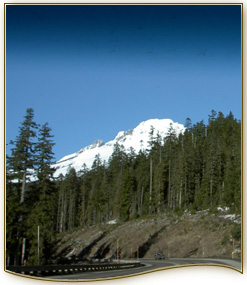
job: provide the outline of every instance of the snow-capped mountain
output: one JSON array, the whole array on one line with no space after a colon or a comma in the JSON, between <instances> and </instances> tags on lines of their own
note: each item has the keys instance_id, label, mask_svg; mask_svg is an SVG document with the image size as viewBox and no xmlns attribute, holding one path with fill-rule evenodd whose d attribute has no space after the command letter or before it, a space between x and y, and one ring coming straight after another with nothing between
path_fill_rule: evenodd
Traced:
<instances>
[{"instance_id":1,"label":"snow-capped mountain","mask_svg":"<svg viewBox=\"0 0 247 285\"><path fill-rule=\"evenodd\" d=\"M150 131L153 126L153 135L154 139L159 133L162 139L166 137L168 133L170 127L172 127L177 135L185 130L185 127L181 124L174 122L170 119L151 119L141 123L135 128L131 130L125 131L120 131L114 139L106 143L101 140L97 140L92 144L82 149L75 153L65 156L55 163L54 167L56 168L55 177L57 177L61 174L65 175L70 167L73 167L77 171L81 170L83 165L86 164L86 167L90 169L95 159L95 156L99 154L102 161L107 161L113 152L114 146L117 143L124 146L126 152L130 151L131 146L137 154L141 149L148 149L148 142L150 139Z\"/></svg>"}]
</instances>

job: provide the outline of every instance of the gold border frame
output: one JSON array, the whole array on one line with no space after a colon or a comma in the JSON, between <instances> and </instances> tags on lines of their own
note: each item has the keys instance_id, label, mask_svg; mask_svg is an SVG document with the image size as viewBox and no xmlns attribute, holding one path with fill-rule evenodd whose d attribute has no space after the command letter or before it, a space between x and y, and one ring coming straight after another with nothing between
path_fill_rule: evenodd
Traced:
<instances>
[{"instance_id":1,"label":"gold border frame","mask_svg":"<svg viewBox=\"0 0 247 285\"><path fill-rule=\"evenodd\" d=\"M159 3L134 2L126 3L128 2L110 3L112 2L104 3L98 2L100 3L93 2L89 3L85 2L71 3L60 3L54 2L44 3L46 2L38 3L31 3L27 2L22 3L16 2L18 3L4 3L4 271L9 274L24 278L36 280L58 282L89 282L113 280L120 279L124 279L130 277L144 275L149 273L162 271L177 268L205 266L209 266L218 267L228 268L243 274L244 250L243 238L244 228L243 224L244 218L243 203L244 197L243 189L244 185L244 169L243 165L244 161L244 149L243 145L244 133L244 122L243 118L244 104L244 83L243 81L244 69L243 65L244 61L244 54L243 50L244 34L243 20L244 14L244 3L224 3L220 2L214 3L207 2L203 3L199 2L200 3L182 3L178 2L171 3L157 2ZM6 168L5 169L6 163L6 6L8 5L148 5L217 5L241 5L241 270L238 269L229 265L217 264L211 263L178 265L161 268L150 270L144 272L127 275L116 277L112 277L93 279L51 279L47 278L37 277L28 276L16 273L6 270L6 223L5 219L6 215Z\"/></svg>"}]
</instances>

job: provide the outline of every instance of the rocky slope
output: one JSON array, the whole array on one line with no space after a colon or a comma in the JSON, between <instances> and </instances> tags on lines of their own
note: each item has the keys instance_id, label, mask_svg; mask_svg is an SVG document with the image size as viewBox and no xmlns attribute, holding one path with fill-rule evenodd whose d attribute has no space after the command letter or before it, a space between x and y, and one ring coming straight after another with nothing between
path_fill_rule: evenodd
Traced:
<instances>
[{"instance_id":1,"label":"rocky slope","mask_svg":"<svg viewBox=\"0 0 247 285\"><path fill-rule=\"evenodd\" d=\"M193 214L186 212L181 215L165 215L145 218L120 224L114 222L102 225L83 227L74 232L61 235L57 246L56 259L65 262L78 262L88 260L94 256L101 259L106 259L110 258L116 253L117 243L119 244L120 258L127 258L136 257L138 249L139 257L144 258L153 258L156 252L161 252L167 257L217 257L232 258L233 246L233 237L234 239L234 258L240 258L240 229L241 225L240 216L232 215L220 208L216 213L211 213L204 211Z\"/></svg>"}]
</instances>

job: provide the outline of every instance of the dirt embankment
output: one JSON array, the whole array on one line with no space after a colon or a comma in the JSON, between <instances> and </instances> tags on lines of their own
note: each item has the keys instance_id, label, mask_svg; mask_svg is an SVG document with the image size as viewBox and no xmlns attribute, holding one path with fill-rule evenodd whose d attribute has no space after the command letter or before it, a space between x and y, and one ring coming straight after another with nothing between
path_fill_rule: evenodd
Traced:
<instances>
[{"instance_id":1,"label":"dirt embankment","mask_svg":"<svg viewBox=\"0 0 247 285\"><path fill-rule=\"evenodd\" d=\"M77 230L72 233L66 233L61 235L57 245L56 260L73 261L80 261L92 258L92 257L104 259L112 258L117 251L118 246L120 258L136 258L138 253L139 258L153 258L156 253L161 252L167 257L220 257L231 258L234 251L234 258L239 258L241 250L240 233L241 224L240 217L234 215L230 215L222 211L212 214L207 211L202 211L195 214L185 213L181 216L173 215L163 215L135 220L124 223L116 223L86 227Z\"/></svg>"}]
</instances>

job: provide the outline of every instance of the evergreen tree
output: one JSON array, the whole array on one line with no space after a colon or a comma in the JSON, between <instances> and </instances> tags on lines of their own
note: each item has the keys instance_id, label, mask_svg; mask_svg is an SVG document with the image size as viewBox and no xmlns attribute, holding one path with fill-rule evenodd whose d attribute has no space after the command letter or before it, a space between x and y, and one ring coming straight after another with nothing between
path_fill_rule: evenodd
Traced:
<instances>
[{"instance_id":1,"label":"evergreen tree","mask_svg":"<svg viewBox=\"0 0 247 285\"><path fill-rule=\"evenodd\" d=\"M29 262L35 264L45 264L51 262L55 239L56 221L56 213L57 215L56 206L56 185L53 179L54 170L51 166L54 158L52 148L54 144L52 140L51 130L46 122L39 130L38 141L35 148L36 154L36 168L38 180L35 184L35 189L38 194L37 199L34 204L32 209L29 214L28 219L28 224L29 224L27 237L29 240L30 245ZM40 233L39 237L37 231L38 227L40 229ZM38 237L39 239L39 245L37 243ZM39 252L37 249L37 246L39 246Z\"/></svg>"},{"instance_id":2,"label":"evergreen tree","mask_svg":"<svg viewBox=\"0 0 247 285\"><path fill-rule=\"evenodd\" d=\"M100 222L104 215L103 212L105 207L106 197L106 193L104 193L102 187L104 181L105 183L105 173L104 166L102 162L99 154L95 156L95 157L90 174L91 180L91 186L92 184L89 201L89 206L90 208L88 209L89 213L89 218L93 223L98 222Z\"/></svg>"},{"instance_id":3,"label":"evergreen tree","mask_svg":"<svg viewBox=\"0 0 247 285\"><path fill-rule=\"evenodd\" d=\"M119 215L120 195L123 181L123 171L128 162L128 157L123 146L117 143L114 145L114 149L112 154L108 162L109 165L108 170L109 187L110 195L109 199L111 200L112 217L117 218L119 217Z\"/></svg>"},{"instance_id":4,"label":"evergreen tree","mask_svg":"<svg viewBox=\"0 0 247 285\"><path fill-rule=\"evenodd\" d=\"M165 189L167 187L165 171L165 167L164 162L159 162L156 166L154 170L154 183L155 201L155 206L157 210L157 211L159 214L162 210L163 209L164 211Z\"/></svg>"},{"instance_id":5,"label":"evergreen tree","mask_svg":"<svg viewBox=\"0 0 247 285\"><path fill-rule=\"evenodd\" d=\"M120 220L125 221L129 220L131 213L131 209L132 201L136 187L135 178L133 174L133 170L129 168L130 169L126 169L123 176L123 182L120 194L120 208L119 210Z\"/></svg>"},{"instance_id":6,"label":"evergreen tree","mask_svg":"<svg viewBox=\"0 0 247 285\"><path fill-rule=\"evenodd\" d=\"M11 265L16 264L19 262L18 257L21 244L20 245L21 240L19 237L20 233L19 232L20 230L18 224L20 211L19 208L19 198L17 190L15 186L10 184L6 185L6 224L6 261L7 265Z\"/></svg>"},{"instance_id":7,"label":"evergreen tree","mask_svg":"<svg viewBox=\"0 0 247 285\"><path fill-rule=\"evenodd\" d=\"M39 133L38 142L35 149L36 153L36 154L37 176L40 182L44 183L44 182L48 181L53 178L53 174L55 170L56 169L52 168L52 164L54 159L54 154L52 150L52 149L55 144L52 140L53 136L50 132L51 132L51 130L48 125L48 123L46 123L39 129Z\"/></svg>"},{"instance_id":8,"label":"evergreen tree","mask_svg":"<svg viewBox=\"0 0 247 285\"><path fill-rule=\"evenodd\" d=\"M149 186L149 175L147 175L149 172L149 163L148 158L145 152L141 151L140 151L136 158L135 162L136 174L137 191L138 195L138 214L141 216L148 213L149 207L149 197L147 197L147 194Z\"/></svg>"},{"instance_id":9,"label":"evergreen tree","mask_svg":"<svg viewBox=\"0 0 247 285\"><path fill-rule=\"evenodd\" d=\"M174 199L175 195L174 194L174 189L172 177L174 176L173 167L173 166L175 159L174 159L176 154L175 150L176 142L177 138L176 137L175 131L172 126L173 125L170 125L167 136L165 142L164 148L165 154L165 164L167 165L168 169L168 181L167 200L167 204L168 208L173 209L174 209Z\"/></svg>"},{"instance_id":10,"label":"evergreen tree","mask_svg":"<svg viewBox=\"0 0 247 285\"><path fill-rule=\"evenodd\" d=\"M82 170L78 173L79 175L80 192L79 207L79 226L85 225L87 220L86 217L88 201L88 187L89 181L88 177L89 169L87 168L85 162L82 167Z\"/></svg>"},{"instance_id":11,"label":"evergreen tree","mask_svg":"<svg viewBox=\"0 0 247 285\"><path fill-rule=\"evenodd\" d=\"M25 197L26 184L28 176L34 174L33 170L35 167L35 152L34 154L35 147L35 143L37 124L33 121L34 113L33 108L27 108L25 118L19 129L19 134L16 139L15 142L11 141L11 144L14 144L14 146L11 150L11 156L8 157L8 165L13 179L17 179L20 184L21 182L20 200L20 204L24 203Z\"/></svg>"},{"instance_id":12,"label":"evergreen tree","mask_svg":"<svg viewBox=\"0 0 247 285\"><path fill-rule=\"evenodd\" d=\"M14 146L11 150L11 155L7 157L7 162L8 176L11 181L15 181L14 186L18 193L19 199L19 207L16 209L19 211L14 213L18 216L18 219L14 219L17 224L13 227L15 234L15 242L14 240L16 251L15 250L14 264L24 264L24 258L25 244L26 240L25 233L26 212L27 212L26 205L24 204L26 192L28 187L27 183L29 180L30 176L34 175L35 161L35 144L37 124L33 121L34 113L33 108L28 108L24 117L24 121L19 128L19 134L14 142L12 140L11 142ZM13 205L8 199L7 209ZM9 234L13 237L13 232Z\"/></svg>"},{"instance_id":13,"label":"evergreen tree","mask_svg":"<svg viewBox=\"0 0 247 285\"><path fill-rule=\"evenodd\" d=\"M77 176L77 174L74 168L70 168L61 184L59 191L59 206L58 204L59 212L59 219L58 217L59 223L59 232L64 232L67 230L72 230L79 222L79 217L80 201L81 203L80 196L80 191L79 180Z\"/></svg>"},{"instance_id":14,"label":"evergreen tree","mask_svg":"<svg viewBox=\"0 0 247 285\"><path fill-rule=\"evenodd\" d=\"M151 126L149 134L149 139L148 143L149 149L150 169L149 174L150 174L150 178L149 195L149 214L151 214L153 210L153 155L155 147L154 138L154 128L155 127Z\"/></svg>"}]
</instances>

